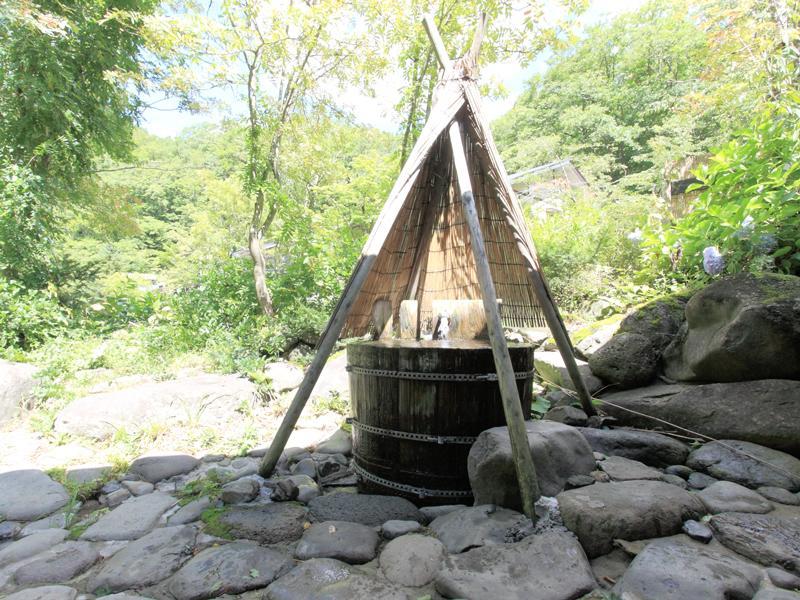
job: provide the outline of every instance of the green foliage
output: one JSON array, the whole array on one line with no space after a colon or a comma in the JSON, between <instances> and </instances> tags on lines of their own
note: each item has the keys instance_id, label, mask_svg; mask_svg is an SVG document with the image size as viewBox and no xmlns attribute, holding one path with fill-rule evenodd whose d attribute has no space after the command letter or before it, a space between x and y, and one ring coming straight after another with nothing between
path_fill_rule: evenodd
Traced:
<instances>
[{"instance_id":1,"label":"green foliage","mask_svg":"<svg viewBox=\"0 0 800 600\"><path fill-rule=\"evenodd\" d=\"M210 535L230 540L234 538L228 526L221 522L221 517L227 512L227 508L208 508L201 515L201 519L205 525L205 532Z\"/></svg>"},{"instance_id":2,"label":"green foliage","mask_svg":"<svg viewBox=\"0 0 800 600\"><path fill-rule=\"evenodd\" d=\"M28 350L36 347L59 334L66 328L68 321L66 313L52 293L46 290L27 289L15 281L6 279L0 276L0 342L0 348L14 348Z\"/></svg>"},{"instance_id":3,"label":"green foliage","mask_svg":"<svg viewBox=\"0 0 800 600\"><path fill-rule=\"evenodd\" d=\"M767 105L748 128L719 148L697 175L706 187L701 193L692 213L650 234L647 247L652 256L665 268L669 268L668 257L675 257L677 247L682 251L675 267L686 276L702 276L703 248L716 245L724 256L726 273L734 273L745 270L757 271L772 269L795 274L800 273L800 137L797 126L800 116L800 93L792 92L783 102Z\"/></svg>"},{"instance_id":4,"label":"green foliage","mask_svg":"<svg viewBox=\"0 0 800 600\"><path fill-rule=\"evenodd\" d=\"M213 502L219 499L222 492L221 488L224 483L216 470L210 469L205 477L188 482L178 493L179 501L180 505L185 505L202 497L207 497Z\"/></svg>"}]
</instances>

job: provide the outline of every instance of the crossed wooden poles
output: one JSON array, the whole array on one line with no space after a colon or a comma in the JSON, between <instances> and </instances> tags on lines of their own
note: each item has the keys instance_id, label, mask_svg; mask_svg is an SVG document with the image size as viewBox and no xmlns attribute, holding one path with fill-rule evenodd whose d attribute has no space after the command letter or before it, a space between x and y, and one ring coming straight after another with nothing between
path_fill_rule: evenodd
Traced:
<instances>
[{"instance_id":1,"label":"crossed wooden poles","mask_svg":"<svg viewBox=\"0 0 800 600\"><path fill-rule=\"evenodd\" d=\"M273 471L330 354L365 281L399 214L428 151L433 143L447 127L463 210L470 233L472 252L475 260L489 334L524 512L530 519L535 520L534 504L539 497L539 488L512 365L498 309L497 299L473 194L458 115L465 104L470 108L478 134L488 153L488 167L495 175L499 201L508 203L504 214L506 222L513 232L517 247L523 258L534 292L586 413L596 414L590 396L576 364L568 334L541 272L533 245L522 214L480 108L477 86L468 73L476 66L487 23L486 16L482 15L469 52L460 60L452 61L448 56L438 30L430 17L424 18L424 24L443 72L442 78L443 90L439 94L428 121L366 243L356 266L320 340L315 356L260 466L260 474L268 477ZM461 69L461 77L455 69Z\"/></svg>"}]
</instances>

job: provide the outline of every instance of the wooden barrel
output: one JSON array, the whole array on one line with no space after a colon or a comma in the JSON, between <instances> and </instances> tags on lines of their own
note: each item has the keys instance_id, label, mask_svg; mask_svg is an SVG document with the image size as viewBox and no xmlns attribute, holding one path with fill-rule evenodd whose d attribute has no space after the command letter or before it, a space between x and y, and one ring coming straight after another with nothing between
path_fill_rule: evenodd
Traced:
<instances>
[{"instance_id":1,"label":"wooden barrel","mask_svg":"<svg viewBox=\"0 0 800 600\"><path fill-rule=\"evenodd\" d=\"M376 341L350 343L347 350L352 409L353 449L360 491L404 496L420 505L471 503L472 498L467 470L467 458L471 444L479 433L490 427L506 425L492 352L488 343L468 340L426 341L385 339ZM525 419L530 417L533 347L521 344L509 344Z\"/></svg>"}]
</instances>

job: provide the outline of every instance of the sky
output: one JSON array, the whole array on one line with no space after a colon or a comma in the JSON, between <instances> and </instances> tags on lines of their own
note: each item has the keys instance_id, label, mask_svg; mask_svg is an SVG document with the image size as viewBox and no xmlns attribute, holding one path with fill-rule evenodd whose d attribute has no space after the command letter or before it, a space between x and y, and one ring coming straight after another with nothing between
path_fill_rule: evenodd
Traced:
<instances>
[{"instance_id":1,"label":"sky","mask_svg":"<svg viewBox=\"0 0 800 600\"><path fill-rule=\"evenodd\" d=\"M392 108L404 83L398 73L387 76L374 87L379 91L374 98L358 93L347 93L340 97L342 107L357 115L360 123L389 132L398 132L398 117ZM517 99L524 90L526 82L534 75L544 73L547 68L547 56L540 56L525 69L512 61L491 64L483 68L481 77L503 84L508 94L502 98L484 98L484 109L489 119L494 120L512 108ZM176 101L158 101L154 107L144 109L141 126L151 134L163 137L177 136L184 128L204 123L220 121L225 115L218 111L207 113L192 113L178 110ZM635 10L644 4L645 0L591 0L589 8L581 19L581 25L585 27L610 20L623 13Z\"/></svg>"}]
</instances>

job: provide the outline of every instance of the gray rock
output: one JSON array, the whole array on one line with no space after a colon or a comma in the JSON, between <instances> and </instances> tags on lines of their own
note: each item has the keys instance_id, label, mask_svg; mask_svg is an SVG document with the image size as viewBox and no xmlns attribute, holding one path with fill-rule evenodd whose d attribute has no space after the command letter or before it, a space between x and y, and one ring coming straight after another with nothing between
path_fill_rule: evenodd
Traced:
<instances>
[{"instance_id":1,"label":"gray rock","mask_svg":"<svg viewBox=\"0 0 800 600\"><path fill-rule=\"evenodd\" d=\"M185 562L191 558L197 534L196 528L192 526L176 526L156 529L150 533L129 544L103 563L99 570L87 580L87 589L94 592L101 590L108 592L116 592L134 588L139 589L146 586L155 584L167 578Z\"/></svg>"},{"instance_id":2,"label":"gray rock","mask_svg":"<svg viewBox=\"0 0 800 600\"><path fill-rule=\"evenodd\" d=\"M800 594L792 591L777 589L761 588L751 600L800 600Z\"/></svg>"},{"instance_id":3,"label":"gray rock","mask_svg":"<svg viewBox=\"0 0 800 600\"><path fill-rule=\"evenodd\" d=\"M113 391L91 394L73 401L58 414L54 427L57 432L102 439L112 436L115 430L123 428L129 431L138 429L143 422L154 421L174 424L186 423L191 415L196 415L198 425L202 427L219 427L241 422L241 416L237 411L243 402L251 402L257 393L255 384L244 378L235 375L202 374L166 381L146 382Z\"/></svg>"},{"instance_id":4,"label":"gray rock","mask_svg":"<svg viewBox=\"0 0 800 600\"><path fill-rule=\"evenodd\" d=\"M139 458L133 461L129 470L130 472L140 476L144 480L151 483L156 483L174 476L187 473L197 467L201 462L192 456L183 454L170 455L148 456Z\"/></svg>"},{"instance_id":5,"label":"gray rock","mask_svg":"<svg viewBox=\"0 0 800 600\"><path fill-rule=\"evenodd\" d=\"M305 484L297 487L297 500L302 503L307 504L312 500L320 495L320 489L318 485L314 484Z\"/></svg>"},{"instance_id":6,"label":"gray rock","mask_svg":"<svg viewBox=\"0 0 800 600\"><path fill-rule=\"evenodd\" d=\"M402 520L389 520L382 525L381 529L381 533L384 538L388 540L391 540L404 535L417 532L423 529L422 525L418 521Z\"/></svg>"},{"instance_id":7,"label":"gray rock","mask_svg":"<svg viewBox=\"0 0 800 600\"><path fill-rule=\"evenodd\" d=\"M409 534L390 541L382 551L379 561L380 567L385 577L390 581L399 585L414 587L419 587L430 583L436 576L447 553L442 543L438 540L430 537L417 534Z\"/></svg>"},{"instance_id":8,"label":"gray rock","mask_svg":"<svg viewBox=\"0 0 800 600\"><path fill-rule=\"evenodd\" d=\"M671 379L685 381L715 381L719 382L767 379L800 379L800 278L782 275L764 274L758 276L743 274L717 281L695 294L686 305L686 325L664 353L665 374Z\"/></svg>"},{"instance_id":9,"label":"gray rock","mask_svg":"<svg viewBox=\"0 0 800 600\"><path fill-rule=\"evenodd\" d=\"M681 295L672 295L654 300L638 308L626 316L619 325L619 332L628 332L635 333L645 336L656 349L662 351L672 342L684 321L684 312L688 297Z\"/></svg>"},{"instance_id":10,"label":"gray rock","mask_svg":"<svg viewBox=\"0 0 800 600\"><path fill-rule=\"evenodd\" d=\"M560 353L556 351L541 351L534 354L534 367L539 377L545 382L551 384L557 388L566 388L574 391L574 385L568 373ZM593 374L587 362L577 360L578 367L582 377L590 393L594 393L603 387L603 382Z\"/></svg>"},{"instance_id":11,"label":"gray rock","mask_svg":"<svg viewBox=\"0 0 800 600\"><path fill-rule=\"evenodd\" d=\"M296 547L295 552L296 559L304 560L315 558L332 558L352 564L359 564L367 562L375 558L380 539L378 535L374 529L365 525L343 521L326 521L311 525L304 533Z\"/></svg>"},{"instance_id":12,"label":"gray rock","mask_svg":"<svg viewBox=\"0 0 800 600\"><path fill-rule=\"evenodd\" d=\"M466 508L466 505L460 504L453 505L445 505L422 507L419 510L423 517L422 523L426 524L441 516L462 508Z\"/></svg>"},{"instance_id":13,"label":"gray rock","mask_svg":"<svg viewBox=\"0 0 800 600\"><path fill-rule=\"evenodd\" d=\"M665 474L673 475L678 476L686 480L690 477L693 472L692 469L682 464L678 465L673 465L667 466L664 470ZM688 458L688 451L687 456Z\"/></svg>"},{"instance_id":14,"label":"gray rock","mask_svg":"<svg viewBox=\"0 0 800 600\"><path fill-rule=\"evenodd\" d=\"M593 451L602 453L608 456L619 456L638 461L653 467L662 468L670 465L683 464L688 456L689 448L684 444L668 436L654 432L628 430L621 428L609 429L579 428L580 432L587 440Z\"/></svg>"},{"instance_id":15,"label":"gray rock","mask_svg":"<svg viewBox=\"0 0 800 600\"><path fill-rule=\"evenodd\" d=\"M20 585L59 583L68 581L94 564L99 558L99 554L89 542L68 541L54 546L38 558L19 567L14 574L15 581Z\"/></svg>"},{"instance_id":16,"label":"gray rock","mask_svg":"<svg viewBox=\"0 0 800 600\"><path fill-rule=\"evenodd\" d=\"M338 395L342 400L350 401L349 375L347 368L347 360L346 353L342 353L329 358L319 377L310 397L311 401L321 398L330 398L332 394Z\"/></svg>"},{"instance_id":17,"label":"gray rock","mask_svg":"<svg viewBox=\"0 0 800 600\"><path fill-rule=\"evenodd\" d=\"M749 513L724 513L711 517L710 524L716 539L731 550L765 566L778 566L796 574L800 574L800 517L786 518L775 515L761 515Z\"/></svg>"},{"instance_id":18,"label":"gray rock","mask_svg":"<svg viewBox=\"0 0 800 600\"><path fill-rule=\"evenodd\" d=\"M604 345L593 353L588 362L593 374L606 382L622 389L626 389L644 386L651 382L657 375L661 351L654 346L649 338L637 333L621 332L614 336Z\"/></svg>"},{"instance_id":19,"label":"gray rock","mask_svg":"<svg viewBox=\"0 0 800 600\"><path fill-rule=\"evenodd\" d=\"M35 532L53 528L60 529L66 529L68 521L77 513L81 505L77 501L74 506L70 507L69 513L67 510L62 510L39 520L28 523L21 531L21 536L26 536Z\"/></svg>"},{"instance_id":20,"label":"gray rock","mask_svg":"<svg viewBox=\"0 0 800 600\"><path fill-rule=\"evenodd\" d=\"M0 473L0 513L6 520L27 521L38 519L55 511L67 504L69 497L64 487L53 480L41 471L32 469Z\"/></svg>"},{"instance_id":21,"label":"gray rock","mask_svg":"<svg viewBox=\"0 0 800 600\"><path fill-rule=\"evenodd\" d=\"M309 503L309 516L312 521L320 522L327 521L347 521L372 526L379 526L389 520L413 520L420 521L422 516L418 509L409 501L403 498L392 496L339 493L325 495L312 499Z\"/></svg>"},{"instance_id":22,"label":"gray rock","mask_svg":"<svg viewBox=\"0 0 800 600\"><path fill-rule=\"evenodd\" d=\"M610 479L614 481L651 480L660 480L662 476L661 472L640 462L633 460L617 456L611 456L599 463L600 469L609 475Z\"/></svg>"},{"instance_id":23,"label":"gray rock","mask_svg":"<svg viewBox=\"0 0 800 600\"><path fill-rule=\"evenodd\" d=\"M312 458L308 457L301 460L291 466L290 470L291 474L306 475L314 479L317 475L317 464Z\"/></svg>"},{"instance_id":24,"label":"gray rock","mask_svg":"<svg viewBox=\"0 0 800 600\"><path fill-rule=\"evenodd\" d=\"M320 558L306 561L268 586L264 595L265 600L409 600L412 598L400 588L390 583L380 581L353 571L347 564L333 559Z\"/></svg>"},{"instance_id":25,"label":"gray rock","mask_svg":"<svg viewBox=\"0 0 800 600\"><path fill-rule=\"evenodd\" d=\"M252 478L242 478L226 484L222 487L221 496L222 501L226 504L234 504L250 502L259 494L260 488L260 484Z\"/></svg>"},{"instance_id":26,"label":"gray rock","mask_svg":"<svg viewBox=\"0 0 800 600\"><path fill-rule=\"evenodd\" d=\"M685 599L726 600L733 598L751 598L758 588L761 577L761 569L727 554L719 553L686 540L668 538L652 541L638 554L613 590L618 597L642 600L681 600Z\"/></svg>"},{"instance_id":27,"label":"gray rock","mask_svg":"<svg viewBox=\"0 0 800 600\"><path fill-rule=\"evenodd\" d=\"M591 449L583 436L574 428L558 423L547 421L525 421L528 441L536 469L540 491L543 496L553 496L563 489L569 476L579 474L588 474L596 467ZM475 504L495 504L520 511L522 506L507 427L495 427L481 433L471 448L468 457L468 471Z\"/></svg>"},{"instance_id":28,"label":"gray rock","mask_svg":"<svg viewBox=\"0 0 800 600\"><path fill-rule=\"evenodd\" d=\"M632 559L626 552L621 549L616 549L605 555L597 557L591 560L590 563L595 578L602 588L608 589L619 579L628 567ZM606 600L607 597L601 596L596 600Z\"/></svg>"},{"instance_id":29,"label":"gray rock","mask_svg":"<svg viewBox=\"0 0 800 600\"><path fill-rule=\"evenodd\" d=\"M719 481L719 480L704 473L696 472L692 472L687 481L688 487L695 490L701 490Z\"/></svg>"},{"instance_id":30,"label":"gray rock","mask_svg":"<svg viewBox=\"0 0 800 600\"><path fill-rule=\"evenodd\" d=\"M154 491L154 485L151 483L143 481L126 481L121 484L134 496L139 496L151 493Z\"/></svg>"},{"instance_id":31,"label":"gray rock","mask_svg":"<svg viewBox=\"0 0 800 600\"><path fill-rule=\"evenodd\" d=\"M295 567L291 557L279 551L248 543L235 542L221 546L207 548L191 559L174 574L167 585L168 592L177 600L201 600L225 594L239 594L252 589L263 588Z\"/></svg>"},{"instance_id":32,"label":"gray rock","mask_svg":"<svg viewBox=\"0 0 800 600\"><path fill-rule=\"evenodd\" d=\"M12 362L0 359L0 423L10 420L21 410L32 397L36 382L35 376L37 370L35 366L29 364Z\"/></svg>"},{"instance_id":33,"label":"gray rock","mask_svg":"<svg viewBox=\"0 0 800 600\"><path fill-rule=\"evenodd\" d=\"M565 532L551 530L529 537L517 543L477 548L462 554L449 556L445 561L436 579L436 590L446 597L455 598L521 600L571 600L580 597L596 587L594 577L585 555L574 537Z\"/></svg>"},{"instance_id":34,"label":"gray rock","mask_svg":"<svg viewBox=\"0 0 800 600\"><path fill-rule=\"evenodd\" d=\"M206 509L210 508L213 504L209 497L203 496L189 502L180 508L174 513L168 517L167 524L171 526L187 524L198 520Z\"/></svg>"},{"instance_id":35,"label":"gray rock","mask_svg":"<svg viewBox=\"0 0 800 600\"><path fill-rule=\"evenodd\" d=\"M293 541L298 539L302 536L307 518L305 507L295 502L280 503L259 505L244 505L232 507L219 516L219 521L222 526L227 527L233 537L253 540L263 544L270 544Z\"/></svg>"},{"instance_id":36,"label":"gray rock","mask_svg":"<svg viewBox=\"0 0 800 600\"><path fill-rule=\"evenodd\" d=\"M429 527L451 553L459 553L469 549L486 545L501 544L510 540L511 532L524 526L528 521L525 515L512 510L497 507L493 505L482 505L457 510L439 517L430 523Z\"/></svg>"},{"instance_id":37,"label":"gray rock","mask_svg":"<svg viewBox=\"0 0 800 600\"><path fill-rule=\"evenodd\" d=\"M132 498L122 504L102 517L81 535L79 539L93 541L124 540L131 540L139 538L156 526L161 515L177 503L176 498L158 491L147 495Z\"/></svg>"},{"instance_id":38,"label":"gray rock","mask_svg":"<svg viewBox=\"0 0 800 600\"><path fill-rule=\"evenodd\" d=\"M263 373L270 382L272 391L279 393L284 393L289 392L299 387L303 380L304 376L303 369L287 361L276 361L267 363L263 369Z\"/></svg>"},{"instance_id":39,"label":"gray rock","mask_svg":"<svg viewBox=\"0 0 800 600\"><path fill-rule=\"evenodd\" d=\"M326 440L316 446L315 452L327 454L342 454L348 457L352 452L352 437L349 432L339 429Z\"/></svg>"},{"instance_id":40,"label":"gray rock","mask_svg":"<svg viewBox=\"0 0 800 600\"><path fill-rule=\"evenodd\" d=\"M709 543L713 538L713 533L710 527L703 523L693 520L688 520L683 524L682 531L692 539L705 543Z\"/></svg>"},{"instance_id":41,"label":"gray rock","mask_svg":"<svg viewBox=\"0 0 800 600\"><path fill-rule=\"evenodd\" d=\"M659 481L630 481L615 483L599 483L583 488L563 492L557 496L561 514L566 527L576 534L588 556L592 558L608 553L613 549L613 539L621 539L631 541L680 533L684 520L697 518L705 512L704 506L695 496L675 486Z\"/></svg>"},{"instance_id":42,"label":"gray rock","mask_svg":"<svg viewBox=\"0 0 800 600\"><path fill-rule=\"evenodd\" d=\"M275 502L284 502L298 499L299 493L299 489L293 480L287 478L277 481L270 495L270 499Z\"/></svg>"},{"instance_id":43,"label":"gray rock","mask_svg":"<svg viewBox=\"0 0 800 600\"><path fill-rule=\"evenodd\" d=\"M780 487L794 492L800 490L800 460L786 453L747 442L726 439L708 443L692 452L686 464L695 469L705 471L717 478L732 481L753 488L768 486Z\"/></svg>"},{"instance_id":44,"label":"gray rock","mask_svg":"<svg viewBox=\"0 0 800 600\"><path fill-rule=\"evenodd\" d=\"M575 489L589 485L595 484L595 479L590 475L573 475L567 479L565 489Z\"/></svg>"},{"instance_id":45,"label":"gray rock","mask_svg":"<svg viewBox=\"0 0 800 600\"><path fill-rule=\"evenodd\" d=\"M77 590L68 586L58 585L51 585L47 586L43 586L28 588L6 596L6 600L74 600L77 595Z\"/></svg>"},{"instance_id":46,"label":"gray rock","mask_svg":"<svg viewBox=\"0 0 800 600\"><path fill-rule=\"evenodd\" d=\"M800 505L800 496L794 494L783 488L771 486L763 486L756 489L759 494L768 500L778 503L788 505Z\"/></svg>"},{"instance_id":47,"label":"gray rock","mask_svg":"<svg viewBox=\"0 0 800 600\"><path fill-rule=\"evenodd\" d=\"M121 488L100 497L100 503L111 509L115 508L131 497L130 491L126 488Z\"/></svg>"},{"instance_id":48,"label":"gray rock","mask_svg":"<svg viewBox=\"0 0 800 600\"><path fill-rule=\"evenodd\" d=\"M81 485L104 481L111 471L113 467L110 465L90 465L88 466L73 467L66 470L65 475L67 479L74 483Z\"/></svg>"},{"instance_id":49,"label":"gray rock","mask_svg":"<svg viewBox=\"0 0 800 600\"><path fill-rule=\"evenodd\" d=\"M675 485L683 489L688 489L688 483L684 479L677 475L665 474L661 475L661 480L672 485Z\"/></svg>"},{"instance_id":50,"label":"gray rock","mask_svg":"<svg viewBox=\"0 0 800 600\"><path fill-rule=\"evenodd\" d=\"M548 410L543 419L561 423L572 426L585 426L587 422L588 417L584 411L577 407L566 405L568 406L557 406Z\"/></svg>"},{"instance_id":51,"label":"gray rock","mask_svg":"<svg viewBox=\"0 0 800 600\"><path fill-rule=\"evenodd\" d=\"M0 523L0 541L11 539L15 537L20 533L21 529L20 523L12 521L4 521Z\"/></svg>"},{"instance_id":52,"label":"gray rock","mask_svg":"<svg viewBox=\"0 0 800 600\"><path fill-rule=\"evenodd\" d=\"M584 360L589 358L616 334L619 328L621 319L617 316L590 324L587 328L592 330L575 344L576 355ZM572 339L574 343L580 336L573 333ZM579 333L582 334L584 330Z\"/></svg>"},{"instance_id":53,"label":"gray rock","mask_svg":"<svg viewBox=\"0 0 800 600\"><path fill-rule=\"evenodd\" d=\"M64 540L68 534L67 530L57 529L49 529L25 537L0 548L0 567L22 560L40 553L50 548Z\"/></svg>"},{"instance_id":54,"label":"gray rock","mask_svg":"<svg viewBox=\"0 0 800 600\"><path fill-rule=\"evenodd\" d=\"M783 569L776 567L767 567L765 572L771 582L776 586L783 589L790 589L788 590L800 589L800 576L788 572Z\"/></svg>"},{"instance_id":55,"label":"gray rock","mask_svg":"<svg viewBox=\"0 0 800 600\"><path fill-rule=\"evenodd\" d=\"M714 514L725 512L767 513L773 510L773 505L757 493L736 483L725 481L720 481L705 488L697 494L702 501L709 513Z\"/></svg>"},{"instance_id":56,"label":"gray rock","mask_svg":"<svg viewBox=\"0 0 800 600\"><path fill-rule=\"evenodd\" d=\"M603 410L621 425L642 428L654 427L653 417L665 420L676 425L716 439L735 439L752 442L794 454L800 454L800 438L797 434L796 422L800 422L800 382L787 380L760 380L731 383L720 383L701 385L658 385L603 395L601 399L614 404L603 404Z\"/></svg>"},{"instance_id":57,"label":"gray rock","mask_svg":"<svg viewBox=\"0 0 800 600\"><path fill-rule=\"evenodd\" d=\"M124 593L117 593L114 594L103 596L103 600L152 600L151 598L143 596Z\"/></svg>"}]
</instances>

